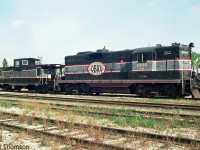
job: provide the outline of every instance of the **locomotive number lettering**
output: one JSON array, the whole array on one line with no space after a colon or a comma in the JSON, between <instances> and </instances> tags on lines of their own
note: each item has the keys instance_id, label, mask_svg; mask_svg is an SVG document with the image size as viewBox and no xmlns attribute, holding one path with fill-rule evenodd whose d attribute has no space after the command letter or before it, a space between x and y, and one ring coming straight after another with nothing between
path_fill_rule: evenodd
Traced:
<instances>
[{"instance_id":1,"label":"locomotive number lettering","mask_svg":"<svg viewBox=\"0 0 200 150\"><path fill-rule=\"evenodd\" d=\"M164 55L171 55L171 51L166 51L165 50Z\"/></svg>"},{"instance_id":2,"label":"locomotive number lettering","mask_svg":"<svg viewBox=\"0 0 200 150\"><path fill-rule=\"evenodd\" d=\"M137 63L137 67L139 68L143 68L148 67L147 63Z\"/></svg>"},{"instance_id":3,"label":"locomotive number lettering","mask_svg":"<svg viewBox=\"0 0 200 150\"><path fill-rule=\"evenodd\" d=\"M147 78L147 75L140 75L137 77L142 78Z\"/></svg>"},{"instance_id":4,"label":"locomotive number lettering","mask_svg":"<svg viewBox=\"0 0 200 150\"><path fill-rule=\"evenodd\" d=\"M105 65L103 63L99 62L95 62L91 63L88 67L88 72L93 75L100 75L104 73L105 71Z\"/></svg>"},{"instance_id":5,"label":"locomotive number lettering","mask_svg":"<svg viewBox=\"0 0 200 150\"><path fill-rule=\"evenodd\" d=\"M8 71L10 72L3 72L3 76L6 77L12 77L13 75L13 71Z\"/></svg>"}]
</instances>

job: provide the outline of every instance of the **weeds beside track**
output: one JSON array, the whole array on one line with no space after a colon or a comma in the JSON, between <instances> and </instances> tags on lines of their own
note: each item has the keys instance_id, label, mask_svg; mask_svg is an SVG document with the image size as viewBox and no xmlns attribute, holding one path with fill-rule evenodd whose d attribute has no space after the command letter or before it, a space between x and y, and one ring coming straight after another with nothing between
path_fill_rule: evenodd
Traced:
<instances>
[{"instance_id":1,"label":"weeds beside track","mask_svg":"<svg viewBox=\"0 0 200 150\"><path fill-rule=\"evenodd\" d=\"M53 136L58 139L66 141L67 139L71 141L76 141L77 143L86 144L86 148L88 145L98 146L102 148L103 147L110 149L132 149L130 143L136 139L132 137L137 137L144 138L150 140L154 140L158 141L162 143L165 141L169 141L173 144L186 144L195 146L199 146L200 140L198 139L194 139L172 136L153 133L144 132L128 130L117 128L112 128L85 124L75 123L59 120L40 117L29 115L22 115L14 113L4 112L0 112L5 118L0 120L0 125L9 128L13 128L19 130L23 130L27 132L48 136ZM33 124L34 121L40 122L38 125L28 125L24 122L30 121L31 119ZM69 133L74 133L76 132L75 136ZM93 133L99 131L97 136L95 133ZM113 141L109 145L109 141ZM24 118L22 123L22 118Z\"/></svg>"}]
</instances>

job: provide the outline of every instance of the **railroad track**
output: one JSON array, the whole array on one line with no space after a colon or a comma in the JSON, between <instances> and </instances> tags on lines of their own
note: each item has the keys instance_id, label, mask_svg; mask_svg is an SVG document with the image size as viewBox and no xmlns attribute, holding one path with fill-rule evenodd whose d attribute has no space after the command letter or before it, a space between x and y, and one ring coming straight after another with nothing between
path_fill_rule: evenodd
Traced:
<instances>
[{"instance_id":1,"label":"railroad track","mask_svg":"<svg viewBox=\"0 0 200 150\"><path fill-rule=\"evenodd\" d=\"M130 115L130 113L135 114L151 115L158 116L170 116L168 117L178 116L184 118L189 118L200 119L200 115L183 114L179 113L160 112L156 112L140 110L132 110L130 109L128 114L124 114L122 111L121 113L119 108L119 110L116 109L115 111L117 112L113 113L107 113L105 112L104 114L104 111L108 111L111 109L107 108L102 108L101 110L97 111L85 111L88 109L93 109L97 110L101 108L97 107L83 106L81 106L82 110L78 110L76 105L64 104L65 105L61 104L58 104L58 107L52 107L53 109L60 110L58 109L65 110L70 110L68 111L73 110L71 111L75 110L79 112L87 112L93 114L97 113L101 115L101 114L103 115L118 116L127 117L131 117L134 115ZM40 103L43 104L45 103ZM198 121L200 121L199 119Z\"/></svg>"},{"instance_id":2,"label":"railroad track","mask_svg":"<svg viewBox=\"0 0 200 150\"><path fill-rule=\"evenodd\" d=\"M134 94L128 94L112 93L103 93L97 96L99 97L106 97L104 96L109 97L111 97L118 98L116 97L120 98L119 97L134 98L141 98L141 96ZM40 94L35 92L36 91L29 91L23 90L25 91L19 91L21 92L20 93L33 94ZM192 96L185 96L184 99L191 100L191 99L194 100L199 101L200 99L198 98L192 98ZM168 101L169 97L165 96L160 96L158 97L154 97L152 98L159 99L161 98L165 100L167 99ZM0 89L0 92L3 93L9 93L7 92ZM20 92L15 91L12 91L12 93L19 93ZM51 92L47 94L55 95L55 93L51 93ZM57 93L61 95L65 93ZM180 100L178 99L170 99L173 100ZM144 97L148 99L150 97ZM96 96L97 95L90 95L92 96ZM75 93L74 95L76 95Z\"/></svg>"},{"instance_id":3,"label":"railroad track","mask_svg":"<svg viewBox=\"0 0 200 150\"><path fill-rule=\"evenodd\" d=\"M66 104L62 106L68 106L69 107L70 106L70 107L75 107L73 105L68 105L68 104ZM20 98L23 98L24 97L25 99L27 99L27 96L22 96L22 97L20 97ZM40 99L45 99L45 97L42 96L42 98L41 98L41 96L40 96ZM34 99L35 102L35 95L33 99ZM88 112L92 114L93 112ZM13 96L16 98L16 95ZM188 115L185 116L190 117ZM53 98L55 100L54 96ZM58 104L58 105L61 105L61 104ZM147 112L144 112L144 113L147 113ZM173 114L170 114L170 115L173 115ZM10 96L8 96L9 98ZM41 102L39 102L40 104ZM57 108L55 108L56 110ZM64 110L65 112L66 110ZM110 114L111 116L112 114ZM154 112L151 112L154 113ZM163 115L163 112L162 115ZM30 98L28 97L28 98ZM19 98L19 97L18 97ZM32 98L31 98L32 99ZM37 103L38 103L38 102ZM42 102L43 103L43 102ZM95 112L94 112L95 113ZM104 114L105 115L105 114ZM108 114L109 115L109 114ZM118 114L117 115L118 115ZM184 116L184 115L183 115ZM127 117L127 116L126 116ZM146 136L146 135L145 136Z\"/></svg>"},{"instance_id":4,"label":"railroad track","mask_svg":"<svg viewBox=\"0 0 200 150\"><path fill-rule=\"evenodd\" d=\"M173 147L179 145L191 146L191 145L195 147L200 146L200 139L193 139L173 136L161 134L146 132L137 131L131 130L127 130L120 128L114 128L91 125L85 124L75 123L43 117L13 113L0 111L1 116L4 116L4 118L0 120L0 125L10 129L20 130L28 132L33 134L40 135L49 136L57 138L57 139L66 141L66 137L67 138L72 141L72 140L85 145L86 147L90 146L95 147L100 147L104 149L134 149L136 142L143 141L140 143L144 144L145 141L152 144L148 146L150 146L154 143L160 142L159 146L163 148L167 147L166 141L171 142ZM21 122L19 118L25 118L28 120L36 121L38 125L29 125L25 122Z\"/></svg>"},{"instance_id":5,"label":"railroad track","mask_svg":"<svg viewBox=\"0 0 200 150\"><path fill-rule=\"evenodd\" d=\"M190 110L199 111L200 109L200 105L196 105L180 104L162 103L144 102L139 102L131 101L133 102L128 101L110 100L96 100L85 98L78 98L60 97L35 96L28 94L30 95L20 95L8 94L4 94L0 93L0 97L7 97L11 98L12 97L17 98L21 98L39 100L46 100L60 102L74 102L89 104L101 104L115 106L120 106L135 107L133 106L142 107L148 107L157 108L174 109Z\"/></svg>"},{"instance_id":6,"label":"railroad track","mask_svg":"<svg viewBox=\"0 0 200 150\"><path fill-rule=\"evenodd\" d=\"M164 113L159 113L159 115L157 115L154 113L147 113L147 112L139 114L138 112L133 114L114 113L101 112L97 111L80 110L74 109L63 108L53 107L52 109L60 111L61 110L66 111L64 112L69 111L78 112L80 114L97 115L103 116L106 117L120 117L129 118L140 117L144 119L152 119L152 118L156 120L162 120L167 122L168 121L178 121L180 123L184 123L186 122L195 124L200 123L200 116L190 115L182 115L184 114L176 115L173 114L167 115ZM172 118L174 117L177 117L177 119Z\"/></svg>"},{"instance_id":7,"label":"railroad track","mask_svg":"<svg viewBox=\"0 0 200 150\"><path fill-rule=\"evenodd\" d=\"M116 117L129 118L131 119L135 117L139 117L147 120L152 119L159 121L161 121L161 120L166 122L169 121L174 121L179 122L179 124L186 123L184 122L190 123L194 125L200 123L200 115L182 114L178 114L162 112L153 112L134 110L128 110L128 113L124 112L121 110L115 110L115 112L111 112L114 110L104 108L104 109L96 107L91 107L81 106L83 107L77 106L79 107L72 105L66 105L58 104L58 106L55 106L54 103L51 107L52 110L58 111L71 112L78 113L79 115L83 115L87 114L89 116L97 116L95 115L101 116L105 118L111 118ZM7 100L6 102L10 101L12 104L13 105L20 108L21 106L21 101L11 100ZM35 103L43 105L49 104L50 103L38 102L33 102L33 101L30 103Z\"/></svg>"},{"instance_id":8,"label":"railroad track","mask_svg":"<svg viewBox=\"0 0 200 150\"><path fill-rule=\"evenodd\" d=\"M44 102L30 101L33 103L48 104L52 105L51 109L57 110L70 111L77 112L80 114L96 115L100 115L106 117L118 117L131 118L139 116L145 119L150 119L166 121L174 121L174 119L180 123L184 123L186 122L196 124L200 122L200 115L183 114L179 113L160 112L145 111L137 110L128 110L129 112L129 114L120 113L120 110L116 110L117 112L112 113L108 112L111 110L108 108L100 109L99 107L81 106L82 108L81 110L76 106L72 104L55 104L57 105ZM8 100L10 101L14 101L14 105L15 103L16 105L22 101L18 100ZM22 97L21 95L18 97L17 95L17 98L26 98L26 99L30 97L28 97L23 95ZM42 97L42 99L46 99L45 98L49 99L49 97ZM35 95L31 98L35 99ZM9 97L11 96L6 95ZM92 111L90 110L91 108L92 110ZM107 111L107 112L105 111L106 109Z\"/></svg>"}]
</instances>

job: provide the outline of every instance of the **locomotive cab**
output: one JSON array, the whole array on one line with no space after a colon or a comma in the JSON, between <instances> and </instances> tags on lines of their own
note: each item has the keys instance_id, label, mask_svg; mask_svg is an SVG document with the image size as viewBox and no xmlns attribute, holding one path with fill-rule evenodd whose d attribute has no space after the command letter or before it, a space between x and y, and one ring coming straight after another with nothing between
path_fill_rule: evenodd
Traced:
<instances>
[{"instance_id":1,"label":"locomotive cab","mask_svg":"<svg viewBox=\"0 0 200 150\"><path fill-rule=\"evenodd\" d=\"M173 98L191 94L190 88L191 66L191 48L186 45L181 45L177 43L174 43L170 46L162 46L159 44L154 47L150 47L140 48L136 49L133 53L133 71L131 77L136 79L137 83L133 84L130 88L133 94L134 92L139 95L145 96L168 96Z\"/></svg>"},{"instance_id":2,"label":"locomotive cab","mask_svg":"<svg viewBox=\"0 0 200 150\"><path fill-rule=\"evenodd\" d=\"M32 65L32 67L36 65L40 65L41 64L39 59L31 58L24 58L20 59L14 59L14 68L19 68L23 69L24 68L31 67Z\"/></svg>"},{"instance_id":3,"label":"locomotive cab","mask_svg":"<svg viewBox=\"0 0 200 150\"><path fill-rule=\"evenodd\" d=\"M16 90L19 91L23 88L30 90L35 90L36 92L45 93L50 91L54 91L56 85L57 79L58 81L61 77L63 65L57 64L41 64L39 59L31 58L23 58L19 59L14 59L14 63L13 67L0 68L0 87L5 91L12 91Z\"/></svg>"}]
</instances>

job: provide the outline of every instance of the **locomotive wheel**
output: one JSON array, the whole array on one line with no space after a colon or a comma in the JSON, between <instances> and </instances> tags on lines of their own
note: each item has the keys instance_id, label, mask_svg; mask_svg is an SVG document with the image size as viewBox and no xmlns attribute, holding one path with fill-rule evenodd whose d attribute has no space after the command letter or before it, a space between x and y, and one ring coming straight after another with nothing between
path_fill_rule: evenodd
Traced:
<instances>
[{"instance_id":1,"label":"locomotive wheel","mask_svg":"<svg viewBox=\"0 0 200 150\"><path fill-rule=\"evenodd\" d=\"M40 85L38 88L38 93L42 93L42 87Z\"/></svg>"},{"instance_id":2,"label":"locomotive wheel","mask_svg":"<svg viewBox=\"0 0 200 150\"><path fill-rule=\"evenodd\" d=\"M88 86L86 86L86 92L85 90L86 95L92 95L92 88Z\"/></svg>"},{"instance_id":3,"label":"locomotive wheel","mask_svg":"<svg viewBox=\"0 0 200 150\"><path fill-rule=\"evenodd\" d=\"M168 93L168 97L171 99L176 99L177 98L176 93L175 91L171 91Z\"/></svg>"},{"instance_id":4,"label":"locomotive wheel","mask_svg":"<svg viewBox=\"0 0 200 150\"><path fill-rule=\"evenodd\" d=\"M36 87L35 88L35 92L38 93L47 93L48 92L48 88L46 86L42 86L40 85Z\"/></svg>"},{"instance_id":5,"label":"locomotive wheel","mask_svg":"<svg viewBox=\"0 0 200 150\"><path fill-rule=\"evenodd\" d=\"M20 92L22 88L18 88L17 91Z\"/></svg>"},{"instance_id":6,"label":"locomotive wheel","mask_svg":"<svg viewBox=\"0 0 200 150\"><path fill-rule=\"evenodd\" d=\"M42 93L42 87L40 86L36 86L35 88L35 92L38 93Z\"/></svg>"},{"instance_id":7,"label":"locomotive wheel","mask_svg":"<svg viewBox=\"0 0 200 150\"><path fill-rule=\"evenodd\" d=\"M174 99L181 98L182 94L181 93L181 89L177 88L179 87L171 86L168 92L168 94L169 98Z\"/></svg>"},{"instance_id":8,"label":"locomotive wheel","mask_svg":"<svg viewBox=\"0 0 200 150\"><path fill-rule=\"evenodd\" d=\"M184 94L183 96L180 89L179 91L177 88L176 93L176 99L179 98L184 98Z\"/></svg>"},{"instance_id":9,"label":"locomotive wheel","mask_svg":"<svg viewBox=\"0 0 200 150\"><path fill-rule=\"evenodd\" d=\"M147 90L145 86L141 84L140 84L136 86L136 94L140 96L141 97L146 97L146 92Z\"/></svg>"},{"instance_id":10,"label":"locomotive wheel","mask_svg":"<svg viewBox=\"0 0 200 150\"><path fill-rule=\"evenodd\" d=\"M15 90L17 90L19 93L21 91L22 87L15 87L14 91Z\"/></svg>"},{"instance_id":11,"label":"locomotive wheel","mask_svg":"<svg viewBox=\"0 0 200 150\"><path fill-rule=\"evenodd\" d=\"M50 93L55 93L55 94L59 92L59 88L56 84L55 89L51 90Z\"/></svg>"},{"instance_id":12,"label":"locomotive wheel","mask_svg":"<svg viewBox=\"0 0 200 150\"><path fill-rule=\"evenodd\" d=\"M3 91L6 91L6 87L4 86L2 87Z\"/></svg>"},{"instance_id":13,"label":"locomotive wheel","mask_svg":"<svg viewBox=\"0 0 200 150\"><path fill-rule=\"evenodd\" d=\"M82 93L82 91L79 87L77 90L78 95L81 95Z\"/></svg>"},{"instance_id":14,"label":"locomotive wheel","mask_svg":"<svg viewBox=\"0 0 200 150\"><path fill-rule=\"evenodd\" d=\"M100 92L97 92L95 93L97 97L98 96L100 95Z\"/></svg>"},{"instance_id":15,"label":"locomotive wheel","mask_svg":"<svg viewBox=\"0 0 200 150\"><path fill-rule=\"evenodd\" d=\"M176 92L177 91L173 92L172 92L168 94L169 98L174 99L180 98L181 96L181 94Z\"/></svg>"},{"instance_id":16,"label":"locomotive wheel","mask_svg":"<svg viewBox=\"0 0 200 150\"><path fill-rule=\"evenodd\" d=\"M65 94L70 94L68 95L73 94L72 90L73 90L72 86L68 84L66 84L65 87Z\"/></svg>"},{"instance_id":17,"label":"locomotive wheel","mask_svg":"<svg viewBox=\"0 0 200 150\"><path fill-rule=\"evenodd\" d=\"M81 85L75 85L75 90L76 90L78 95L81 95L83 92L82 88L81 90Z\"/></svg>"},{"instance_id":18,"label":"locomotive wheel","mask_svg":"<svg viewBox=\"0 0 200 150\"><path fill-rule=\"evenodd\" d=\"M44 93L48 93L48 87L46 86L42 86L42 91L40 92Z\"/></svg>"},{"instance_id":19,"label":"locomotive wheel","mask_svg":"<svg viewBox=\"0 0 200 150\"><path fill-rule=\"evenodd\" d=\"M90 86L85 84L81 84L80 86L80 90L87 95L91 95L92 93L92 88L90 88Z\"/></svg>"},{"instance_id":20,"label":"locomotive wheel","mask_svg":"<svg viewBox=\"0 0 200 150\"><path fill-rule=\"evenodd\" d=\"M38 88L37 85L34 89L37 94L38 92Z\"/></svg>"},{"instance_id":21,"label":"locomotive wheel","mask_svg":"<svg viewBox=\"0 0 200 150\"><path fill-rule=\"evenodd\" d=\"M155 97L155 95L152 95L150 90L147 89L145 92L146 93L142 96L146 97L151 98Z\"/></svg>"},{"instance_id":22,"label":"locomotive wheel","mask_svg":"<svg viewBox=\"0 0 200 150\"><path fill-rule=\"evenodd\" d=\"M13 88L12 90L12 86L7 86L7 91L11 92L15 90Z\"/></svg>"},{"instance_id":23,"label":"locomotive wheel","mask_svg":"<svg viewBox=\"0 0 200 150\"><path fill-rule=\"evenodd\" d=\"M58 89L56 89L60 92L65 92L65 86L63 84L59 84L61 85L58 85Z\"/></svg>"}]
</instances>

